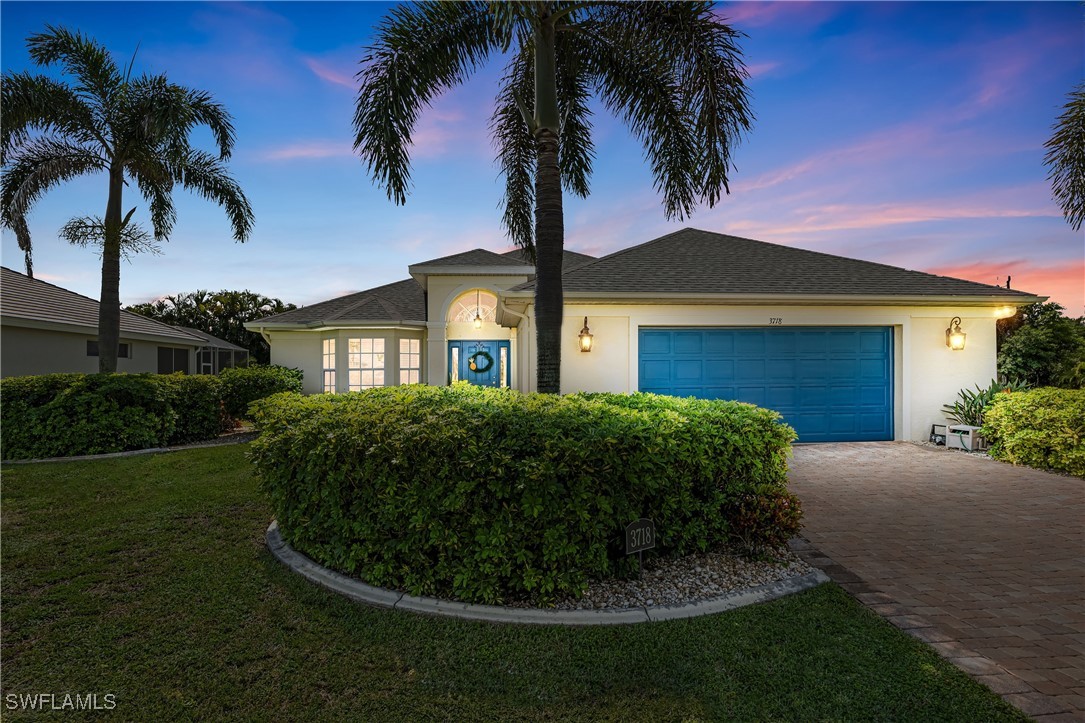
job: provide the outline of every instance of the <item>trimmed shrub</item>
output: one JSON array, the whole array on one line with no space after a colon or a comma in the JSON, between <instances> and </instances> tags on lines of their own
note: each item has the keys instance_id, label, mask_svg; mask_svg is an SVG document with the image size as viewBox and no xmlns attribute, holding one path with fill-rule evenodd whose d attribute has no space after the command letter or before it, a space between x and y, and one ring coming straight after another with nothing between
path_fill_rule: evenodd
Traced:
<instances>
[{"instance_id":1,"label":"trimmed shrub","mask_svg":"<svg viewBox=\"0 0 1085 723\"><path fill-rule=\"evenodd\" d=\"M218 377L209 375L187 375L180 372L168 375L154 375L149 377L153 382L164 387L170 404L176 415L175 427L168 441L172 445L214 439L222 432L232 428L232 421L226 412L222 398L223 385Z\"/></svg>"},{"instance_id":2,"label":"trimmed shrub","mask_svg":"<svg viewBox=\"0 0 1085 723\"><path fill-rule=\"evenodd\" d=\"M231 417L240 418L249 418L249 405L256 400L281 392L302 392L302 374L300 370L275 365L269 366L251 365L246 367L224 369L219 376L223 386L222 396L226 411Z\"/></svg>"},{"instance_id":3,"label":"trimmed shrub","mask_svg":"<svg viewBox=\"0 0 1085 723\"><path fill-rule=\"evenodd\" d=\"M1038 468L1062 471L1085 477L1085 391L1053 388L1042 388L1029 391L999 394L985 414L982 434L990 442L989 454L997 459Z\"/></svg>"},{"instance_id":4,"label":"trimmed shrub","mask_svg":"<svg viewBox=\"0 0 1085 723\"><path fill-rule=\"evenodd\" d=\"M643 516L656 521L658 555L677 555L720 548L740 540L755 548L780 545L798 530L799 502L786 491L786 460L795 433L773 412L741 403L670 399L651 395L529 395L460 384L452 387L402 386L343 395L276 395L253 404L254 419L262 433L250 452L285 539L294 547L324 564L377 585L474 602L496 603L512 598L547 602L564 593L582 594L588 579L628 574L635 563L624 555L624 526ZM736 522L732 515L747 509L749 513Z\"/></svg>"},{"instance_id":5,"label":"trimmed shrub","mask_svg":"<svg viewBox=\"0 0 1085 723\"><path fill-rule=\"evenodd\" d=\"M232 426L232 421L225 412L222 399L222 383L216 376L169 374L58 374L0 379L0 443L4 459L21 459L117 452L213 439Z\"/></svg>"},{"instance_id":6,"label":"trimmed shrub","mask_svg":"<svg viewBox=\"0 0 1085 723\"><path fill-rule=\"evenodd\" d=\"M155 381L156 375L145 374L85 375L64 374L38 377L4 379L0 385L3 401L0 416L0 431L4 459L37 458L115 452L159 446L166 444L174 432L177 416L171 405L167 387Z\"/></svg>"}]
</instances>

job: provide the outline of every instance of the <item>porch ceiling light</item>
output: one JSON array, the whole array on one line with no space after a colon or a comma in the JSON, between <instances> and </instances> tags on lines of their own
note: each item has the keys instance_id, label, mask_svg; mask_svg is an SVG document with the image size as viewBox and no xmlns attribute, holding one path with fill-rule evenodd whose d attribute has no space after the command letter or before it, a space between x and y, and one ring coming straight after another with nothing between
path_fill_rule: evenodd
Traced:
<instances>
[{"instance_id":1,"label":"porch ceiling light","mask_svg":"<svg viewBox=\"0 0 1085 723\"><path fill-rule=\"evenodd\" d=\"M579 347L581 352L591 352L593 345L593 337L588 326L587 317L584 317L584 325L578 335Z\"/></svg>"},{"instance_id":2,"label":"porch ceiling light","mask_svg":"<svg viewBox=\"0 0 1085 723\"><path fill-rule=\"evenodd\" d=\"M474 328L477 330L482 328L483 321L480 312L480 291L476 290L476 316L474 320Z\"/></svg>"},{"instance_id":3,"label":"porch ceiling light","mask_svg":"<svg viewBox=\"0 0 1085 723\"><path fill-rule=\"evenodd\" d=\"M961 329L960 325L961 321L961 317L955 317L951 320L949 328L946 329L946 345L952 350L961 350L965 349L966 335Z\"/></svg>"}]
</instances>

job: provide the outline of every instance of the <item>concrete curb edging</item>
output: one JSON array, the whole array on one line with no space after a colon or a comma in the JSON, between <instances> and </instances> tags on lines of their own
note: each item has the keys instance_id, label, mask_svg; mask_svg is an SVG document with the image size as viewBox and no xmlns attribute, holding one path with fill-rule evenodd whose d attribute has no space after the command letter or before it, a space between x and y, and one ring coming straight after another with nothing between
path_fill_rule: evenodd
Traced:
<instances>
[{"instance_id":1,"label":"concrete curb edging","mask_svg":"<svg viewBox=\"0 0 1085 723\"><path fill-rule=\"evenodd\" d=\"M815 587L831 579L822 570L726 594L710 600L663 606L592 610L550 610L471 604L415 596L370 585L324 567L290 547L282 538L277 523L273 520L266 533L266 541L271 554L288 568L310 581L358 602L373 606L462 619L504 623L577 626L629 624L689 618L718 613L774 599Z\"/></svg>"}]
</instances>

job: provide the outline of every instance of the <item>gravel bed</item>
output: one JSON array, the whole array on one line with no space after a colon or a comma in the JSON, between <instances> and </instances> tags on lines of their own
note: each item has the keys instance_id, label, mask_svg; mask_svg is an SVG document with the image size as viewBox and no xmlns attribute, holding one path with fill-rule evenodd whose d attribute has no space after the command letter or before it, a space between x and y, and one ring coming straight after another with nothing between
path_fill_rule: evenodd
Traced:
<instances>
[{"instance_id":1,"label":"gravel bed","mask_svg":"<svg viewBox=\"0 0 1085 723\"><path fill-rule=\"evenodd\" d=\"M756 560L720 553L697 554L675 559L656 558L646 561L640 579L592 581L582 599L559 600L554 607L560 610L581 610L669 605L708 600L728 593L811 572L813 568L789 551L775 554L772 559Z\"/></svg>"}]
</instances>

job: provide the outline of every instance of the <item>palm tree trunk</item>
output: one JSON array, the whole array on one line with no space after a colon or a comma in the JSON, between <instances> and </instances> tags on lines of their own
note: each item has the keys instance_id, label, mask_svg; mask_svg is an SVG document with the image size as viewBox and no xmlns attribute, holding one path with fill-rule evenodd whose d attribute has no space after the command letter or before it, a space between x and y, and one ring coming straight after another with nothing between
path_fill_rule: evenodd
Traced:
<instances>
[{"instance_id":1,"label":"palm tree trunk","mask_svg":"<svg viewBox=\"0 0 1085 723\"><path fill-rule=\"evenodd\" d=\"M109 192L105 217L105 234L102 257L102 277L99 308L98 344L99 350L99 373L112 373L116 371L119 346L119 334L120 308L119 295L121 216L123 184L123 169L119 168L110 169Z\"/></svg>"},{"instance_id":2,"label":"palm tree trunk","mask_svg":"<svg viewBox=\"0 0 1085 723\"><path fill-rule=\"evenodd\" d=\"M537 362L537 391L546 393L560 394L561 334L563 318L562 268L564 233L563 206L560 171L558 164L560 126L556 87L555 28L545 18L535 29L536 132L537 162L535 181L535 235L536 269L535 311Z\"/></svg>"}]
</instances>

